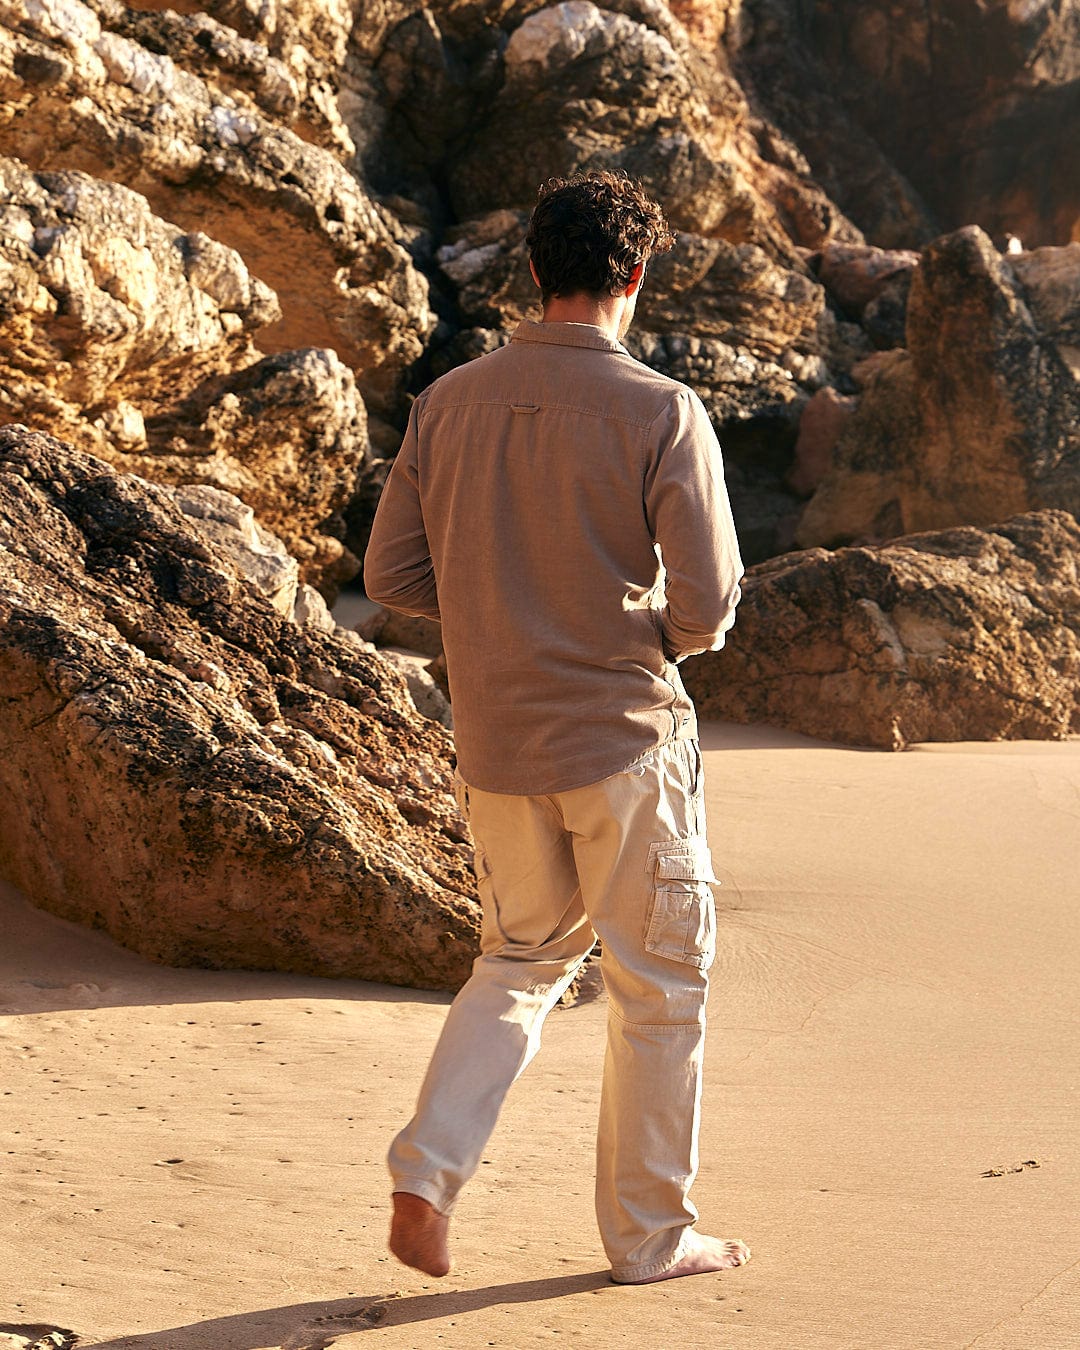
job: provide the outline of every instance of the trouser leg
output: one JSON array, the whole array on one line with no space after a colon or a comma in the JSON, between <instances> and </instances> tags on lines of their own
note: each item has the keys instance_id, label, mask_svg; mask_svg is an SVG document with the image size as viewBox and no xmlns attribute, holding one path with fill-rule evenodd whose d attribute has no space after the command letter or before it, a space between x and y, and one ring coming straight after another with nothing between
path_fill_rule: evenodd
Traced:
<instances>
[{"instance_id":1,"label":"trouser leg","mask_svg":"<svg viewBox=\"0 0 1080 1350\"><path fill-rule=\"evenodd\" d=\"M483 913L481 947L471 977L452 1004L423 1083L415 1115L393 1142L388 1160L395 1190L419 1195L448 1215L462 1186L475 1171L510 1086L538 1050L543 1021L574 976L596 939L584 913L571 845L554 804L547 798L505 796L468 790L469 813L477 848L477 878Z\"/></svg>"},{"instance_id":2,"label":"trouser leg","mask_svg":"<svg viewBox=\"0 0 1080 1350\"><path fill-rule=\"evenodd\" d=\"M659 1273L681 1259L683 1239L698 1216L688 1194L697 1170L707 973L715 947L715 913L710 886L712 871L706 841L699 751L693 741L661 746L639 769L560 797L566 823L575 833L575 857L586 910L603 943L602 969L609 998L608 1038L598 1133L596 1203L601 1235L616 1278L643 1278Z\"/></svg>"}]
</instances>

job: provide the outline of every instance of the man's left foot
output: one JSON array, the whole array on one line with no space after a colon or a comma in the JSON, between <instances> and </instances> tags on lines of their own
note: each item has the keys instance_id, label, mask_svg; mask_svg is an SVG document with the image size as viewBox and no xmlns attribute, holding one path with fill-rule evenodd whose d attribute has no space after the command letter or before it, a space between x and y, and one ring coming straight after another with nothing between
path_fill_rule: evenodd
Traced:
<instances>
[{"instance_id":1,"label":"man's left foot","mask_svg":"<svg viewBox=\"0 0 1080 1350\"><path fill-rule=\"evenodd\" d=\"M448 1217L440 1213L426 1200L407 1192L393 1192L394 1211L388 1247L401 1262L434 1277L442 1277L449 1273L451 1266L448 1249Z\"/></svg>"},{"instance_id":2,"label":"man's left foot","mask_svg":"<svg viewBox=\"0 0 1080 1350\"><path fill-rule=\"evenodd\" d=\"M746 1263L751 1257L750 1249L739 1239L720 1239L694 1233L692 1247L675 1265L658 1274L640 1279L617 1279L612 1275L614 1282L625 1284L645 1284L663 1281L683 1276L715 1272L736 1267Z\"/></svg>"}]
</instances>

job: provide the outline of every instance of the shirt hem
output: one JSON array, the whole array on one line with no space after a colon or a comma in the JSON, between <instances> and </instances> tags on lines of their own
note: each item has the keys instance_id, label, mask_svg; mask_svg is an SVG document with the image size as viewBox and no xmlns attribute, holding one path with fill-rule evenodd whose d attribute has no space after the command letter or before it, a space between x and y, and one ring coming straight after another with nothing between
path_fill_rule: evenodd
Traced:
<instances>
[{"instance_id":1,"label":"shirt hem","mask_svg":"<svg viewBox=\"0 0 1080 1350\"><path fill-rule=\"evenodd\" d=\"M553 785L543 782L538 785L534 783L523 783L510 787L500 787L490 786L462 771L459 762L458 772L463 781L474 790L504 796L550 796L592 786L632 770L648 756L666 746L683 741L697 739L698 729L695 718L691 718L672 735L654 742L628 760L611 769L604 769L598 773L594 771L582 778L575 777L568 781L557 779Z\"/></svg>"}]
</instances>

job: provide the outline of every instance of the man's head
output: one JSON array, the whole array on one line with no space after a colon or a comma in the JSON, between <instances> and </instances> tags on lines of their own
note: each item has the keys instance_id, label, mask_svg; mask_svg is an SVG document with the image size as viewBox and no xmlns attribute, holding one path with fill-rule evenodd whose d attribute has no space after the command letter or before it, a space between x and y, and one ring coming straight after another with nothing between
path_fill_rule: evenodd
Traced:
<instances>
[{"instance_id":1,"label":"man's head","mask_svg":"<svg viewBox=\"0 0 1080 1350\"><path fill-rule=\"evenodd\" d=\"M652 256L670 251L675 241L659 205L650 199L638 184L624 175L603 171L588 171L566 179L552 178L542 186L525 235L532 266L545 306L553 299L584 295L597 299L623 294Z\"/></svg>"}]
</instances>

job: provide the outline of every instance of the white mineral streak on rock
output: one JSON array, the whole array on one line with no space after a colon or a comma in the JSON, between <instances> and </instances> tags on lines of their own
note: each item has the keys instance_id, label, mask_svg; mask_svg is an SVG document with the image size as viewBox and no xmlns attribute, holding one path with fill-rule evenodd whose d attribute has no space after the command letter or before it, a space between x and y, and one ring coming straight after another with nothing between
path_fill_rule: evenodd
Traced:
<instances>
[{"instance_id":1,"label":"white mineral streak on rock","mask_svg":"<svg viewBox=\"0 0 1080 1350\"><path fill-rule=\"evenodd\" d=\"M217 137L225 145L248 145L259 131L259 123L255 118L222 105L215 105L211 110L211 117Z\"/></svg>"},{"instance_id":2,"label":"white mineral streak on rock","mask_svg":"<svg viewBox=\"0 0 1080 1350\"><path fill-rule=\"evenodd\" d=\"M95 422L112 440L128 449L144 449L146 445L146 435L145 422L142 412L134 405L126 400L120 400L116 407L103 413Z\"/></svg>"},{"instance_id":3,"label":"white mineral streak on rock","mask_svg":"<svg viewBox=\"0 0 1080 1350\"><path fill-rule=\"evenodd\" d=\"M283 542L256 522L253 510L233 495L209 485L191 485L175 488L175 499L181 510L213 541L226 549L235 560L244 576L286 617L292 618L298 590L299 564L288 553Z\"/></svg>"},{"instance_id":4,"label":"white mineral streak on rock","mask_svg":"<svg viewBox=\"0 0 1080 1350\"><path fill-rule=\"evenodd\" d=\"M109 75L113 80L142 94L158 93L169 94L175 87L177 80L177 69L170 59L152 52L112 32L105 31L94 43L94 50L101 59Z\"/></svg>"},{"instance_id":5,"label":"white mineral streak on rock","mask_svg":"<svg viewBox=\"0 0 1080 1350\"><path fill-rule=\"evenodd\" d=\"M561 4L544 9L526 19L510 38L505 55L508 78L522 72L529 65L552 70L569 64L584 56L592 56L616 47L627 47L636 54L647 50L661 73L679 68L679 58L666 38L623 15L602 10L588 0L564 0Z\"/></svg>"},{"instance_id":6,"label":"white mineral streak on rock","mask_svg":"<svg viewBox=\"0 0 1080 1350\"><path fill-rule=\"evenodd\" d=\"M292 615L293 621L300 627L312 628L318 631L330 633L335 631L337 625L322 595L310 585L301 584L298 589Z\"/></svg>"},{"instance_id":7,"label":"white mineral streak on rock","mask_svg":"<svg viewBox=\"0 0 1080 1350\"><path fill-rule=\"evenodd\" d=\"M475 247L469 247L469 241L462 241L457 244L445 246L438 251L437 256L441 268L457 285L464 285L487 273L491 265L501 254L503 250L502 245L497 242Z\"/></svg>"},{"instance_id":8,"label":"white mineral streak on rock","mask_svg":"<svg viewBox=\"0 0 1080 1350\"><path fill-rule=\"evenodd\" d=\"M100 38L102 31L100 23L92 11L78 0L26 0L25 17L49 37L60 40L76 51L84 45L92 47Z\"/></svg>"}]
</instances>

